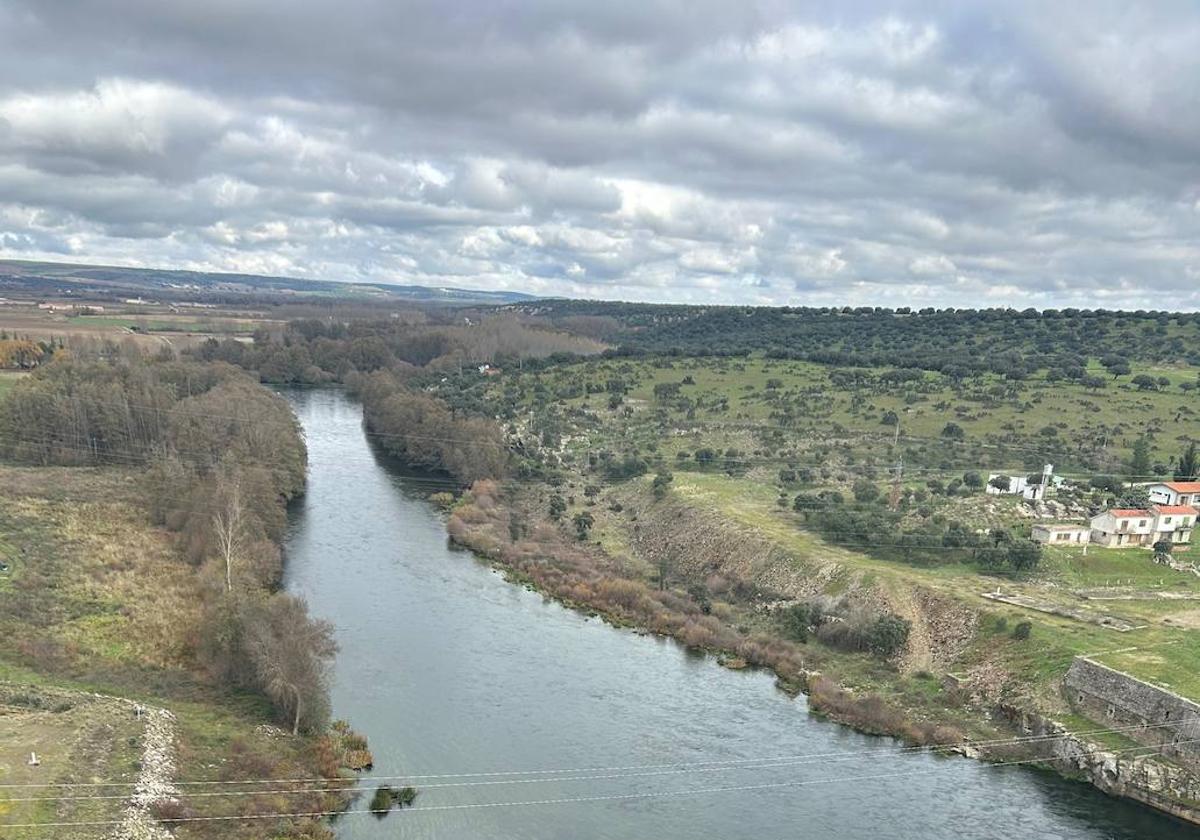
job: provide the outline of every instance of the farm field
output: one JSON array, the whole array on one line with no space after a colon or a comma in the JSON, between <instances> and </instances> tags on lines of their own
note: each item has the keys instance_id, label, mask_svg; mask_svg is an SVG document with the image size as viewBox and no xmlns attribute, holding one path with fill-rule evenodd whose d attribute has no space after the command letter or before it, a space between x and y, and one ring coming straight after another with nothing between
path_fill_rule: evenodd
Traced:
<instances>
[{"instance_id":1,"label":"farm field","mask_svg":"<svg viewBox=\"0 0 1200 840\"><path fill-rule=\"evenodd\" d=\"M0 332L44 342L57 341L70 346L71 342L106 340L140 347L146 352L154 352L165 347L181 350L198 344L210 337L220 339L248 336L260 327L269 328L279 322L243 312L231 313L216 310L193 314L173 314L165 307L148 308L116 305L107 302L104 315L74 315L67 311L52 311L36 309L32 305L0 307Z\"/></svg>"}]
</instances>

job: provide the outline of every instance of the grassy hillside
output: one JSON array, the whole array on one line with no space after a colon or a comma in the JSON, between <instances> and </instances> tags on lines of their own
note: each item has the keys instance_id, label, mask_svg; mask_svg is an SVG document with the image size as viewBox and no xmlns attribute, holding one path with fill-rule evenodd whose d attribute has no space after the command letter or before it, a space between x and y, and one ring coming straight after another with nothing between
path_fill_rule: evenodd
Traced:
<instances>
[{"instance_id":1,"label":"grassy hillside","mask_svg":"<svg viewBox=\"0 0 1200 840\"><path fill-rule=\"evenodd\" d=\"M972 563L973 552L941 543L947 527L1007 532L1024 541L1039 515L1015 497L992 497L963 482L966 473L1025 474L1050 461L1075 487L1050 493L1060 519L1079 521L1111 502L1109 492L1088 486L1097 473L1127 474L1138 438L1148 441L1151 471L1167 475L1187 442L1200 439L1200 417L1189 403L1197 374L1193 368L1141 366L1114 376L1093 359L1087 368L1104 381L1087 385L1040 373L1016 380L985 372L966 376L883 367L847 368L779 358L603 358L484 377L463 376L430 382L429 387L452 404L501 418L524 456L522 471L545 482L536 494L526 482L513 482L514 493L535 509L562 498L561 529L587 516L586 539L617 561L622 573L659 587L664 579L694 598L710 598L748 630L780 633L773 609L810 598L848 598L866 608L900 615L913 624L909 647L897 671L866 655L848 655L810 639L805 660L854 687L892 697L908 706L949 702L941 690L912 682L915 674L988 674L1038 709L1068 715L1056 686L1075 655L1085 654L1186 695L1200 698L1200 681L1192 666L1200 652L1200 576L1159 565L1146 550L1048 549L1035 569L1019 572ZM830 535L815 526L793 501L840 493L844 511L895 529L912 530L917 549L893 548L882 533ZM896 463L903 462L898 513L886 511ZM654 475L668 475L665 492L649 492ZM1013 637L1014 627L1030 622L1030 638ZM1152 388L1135 384L1141 374L1152 376Z\"/></svg>"},{"instance_id":2,"label":"grassy hillside","mask_svg":"<svg viewBox=\"0 0 1200 840\"><path fill-rule=\"evenodd\" d=\"M579 453L590 447L636 444L641 452L659 454L671 463L679 452L695 453L696 448L739 449L749 462L767 457L809 465L828 463L830 454L844 463L889 466L902 456L910 467L935 468L948 474L968 470L1038 471L1047 460L1064 472L1122 472L1137 438L1145 434L1151 440L1152 460L1165 471L1188 439L1200 438L1200 418L1190 394L1197 375L1190 369L1137 368L1126 375L1105 377L1102 389L1067 381L1048 381L1044 372L1021 382L986 373L958 380L940 373L877 368L846 369L796 361L694 358L643 360L603 359L527 373L515 372L493 381L477 377L434 386L466 406L513 421L522 430L565 440L568 452ZM1140 390L1132 380L1142 373L1168 381L1152 390ZM961 428L961 437L945 437L948 422Z\"/></svg>"}]
</instances>

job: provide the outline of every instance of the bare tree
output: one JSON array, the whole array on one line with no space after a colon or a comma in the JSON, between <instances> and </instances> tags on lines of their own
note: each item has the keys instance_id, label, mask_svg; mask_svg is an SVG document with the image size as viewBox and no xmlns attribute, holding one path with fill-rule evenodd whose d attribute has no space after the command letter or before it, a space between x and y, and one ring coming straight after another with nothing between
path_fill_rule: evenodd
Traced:
<instances>
[{"instance_id":1,"label":"bare tree","mask_svg":"<svg viewBox=\"0 0 1200 840\"><path fill-rule=\"evenodd\" d=\"M328 668L337 648L333 635L333 628L330 622L309 618L306 601L284 594L275 594L264 601L253 612L246 628L247 651L263 691L281 712L287 713L291 718L293 735L298 734L303 723L309 730L326 724L329 712L328 689Z\"/></svg>"},{"instance_id":2,"label":"bare tree","mask_svg":"<svg viewBox=\"0 0 1200 840\"><path fill-rule=\"evenodd\" d=\"M213 529L218 552L225 565L226 591L232 592L233 586L233 567L240 559L247 536L247 522L241 496L240 483L236 477L225 483L219 494L221 498L218 508L213 516Z\"/></svg>"}]
</instances>

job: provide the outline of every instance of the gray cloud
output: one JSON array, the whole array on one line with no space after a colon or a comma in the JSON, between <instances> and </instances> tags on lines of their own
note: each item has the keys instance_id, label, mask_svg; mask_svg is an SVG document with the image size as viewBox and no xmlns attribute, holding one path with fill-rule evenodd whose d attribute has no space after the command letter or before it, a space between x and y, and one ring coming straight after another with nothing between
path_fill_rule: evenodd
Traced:
<instances>
[{"instance_id":1,"label":"gray cloud","mask_svg":"<svg viewBox=\"0 0 1200 840\"><path fill-rule=\"evenodd\" d=\"M1190 2L1058 4L928 3L729 3L664 0L609 4L538 1L445 3L378 0L213 0L201 5L142 0L0 1L0 254L481 287L651 300L792 303L1087 305L1200 308L1200 12Z\"/></svg>"}]
</instances>

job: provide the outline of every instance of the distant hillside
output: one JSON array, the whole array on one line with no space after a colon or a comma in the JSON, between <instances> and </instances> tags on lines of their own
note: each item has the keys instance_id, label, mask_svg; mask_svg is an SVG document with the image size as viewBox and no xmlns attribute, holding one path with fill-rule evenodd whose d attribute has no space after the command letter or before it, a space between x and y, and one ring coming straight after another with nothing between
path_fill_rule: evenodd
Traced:
<instances>
[{"instance_id":1,"label":"distant hillside","mask_svg":"<svg viewBox=\"0 0 1200 840\"><path fill-rule=\"evenodd\" d=\"M888 309L876 307L755 307L674 305L549 299L508 305L508 310L539 318L619 348L621 354L744 355L751 353L850 367L898 367L933 370L956 375L988 370L1018 379L1036 370L1050 369L1057 378L1078 379L1098 372L1088 367L1099 359L1113 376L1130 363L1146 365L1200 365L1200 313L1155 311L1057 310Z\"/></svg>"},{"instance_id":2,"label":"distant hillside","mask_svg":"<svg viewBox=\"0 0 1200 840\"><path fill-rule=\"evenodd\" d=\"M476 290L376 283L356 283L254 275L11 260L0 260L0 292L48 295L53 294L155 296L169 296L173 298L242 298L259 295L294 295L383 300L455 305L508 304L534 301L534 296L516 292Z\"/></svg>"}]
</instances>

